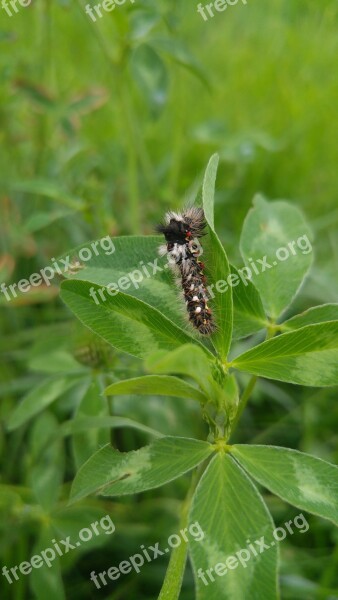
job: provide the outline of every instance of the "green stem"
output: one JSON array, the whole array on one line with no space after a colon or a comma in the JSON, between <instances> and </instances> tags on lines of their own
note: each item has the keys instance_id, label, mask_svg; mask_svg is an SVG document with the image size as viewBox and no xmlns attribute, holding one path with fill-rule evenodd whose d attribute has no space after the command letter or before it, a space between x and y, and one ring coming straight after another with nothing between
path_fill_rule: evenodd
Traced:
<instances>
[{"instance_id":1,"label":"green stem","mask_svg":"<svg viewBox=\"0 0 338 600\"><path fill-rule=\"evenodd\" d=\"M128 214L129 228L132 234L140 233L140 224L141 218L139 200L138 166L138 158L135 140L136 137L134 132L131 102L128 93L124 88L124 82L121 75L120 80L121 115L125 115L124 125L125 123L125 134L126 148L128 160L127 178L128 184Z\"/></svg>"},{"instance_id":2,"label":"green stem","mask_svg":"<svg viewBox=\"0 0 338 600\"><path fill-rule=\"evenodd\" d=\"M182 165L182 158L184 141L184 129L186 118L185 103L183 99L183 87L181 70L178 70L176 77L175 94L177 106L180 107L176 114L175 123L172 140L172 163L170 173L169 185L172 201L176 202L178 194L177 188L178 186L179 177Z\"/></svg>"},{"instance_id":3,"label":"green stem","mask_svg":"<svg viewBox=\"0 0 338 600\"><path fill-rule=\"evenodd\" d=\"M38 24L39 54L41 58L40 64L38 70L38 75L40 83L51 93L51 75L52 53L52 30L51 15L52 5L50 0L41 0L38 4ZM50 137L50 115L45 111L39 116L38 123L36 130L36 143L35 170L36 174L43 172L47 155L48 141ZM35 207L38 208L40 200L36 196Z\"/></svg>"},{"instance_id":4,"label":"green stem","mask_svg":"<svg viewBox=\"0 0 338 600\"><path fill-rule=\"evenodd\" d=\"M231 429L230 436L232 436L236 428L245 408L250 397L257 382L258 376L253 375L246 386L240 399L237 412L232 424ZM266 341L272 338L276 334L277 330L275 323L271 322L267 328Z\"/></svg>"},{"instance_id":5,"label":"green stem","mask_svg":"<svg viewBox=\"0 0 338 600\"><path fill-rule=\"evenodd\" d=\"M323 571L322 575L320 579L320 587L328 588L334 585L337 571L338 561L338 543L331 555L331 559L329 564ZM323 591L319 596L321 600L324 599Z\"/></svg>"},{"instance_id":6,"label":"green stem","mask_svg":"<svg viewBox=\"0 0 338 600\"><path fill-rule=\"evenodd\" d=\"M164 582L157 600L178 600L182 584L188 552L188 543L182 539L182 543L172 551ZM192 476L191 483L185 500L182 507L181 517L179 525L181 530L187 527L191 502L197 485L208 463L204 462L199 467Z\"/></svg>"},{"instance_id":7,"label":"green stem","mask_svg":"<svg viewBox=\"0 0 338 600\"><path fill-rule=\"evenodd\" d=\"M128 219L131 233L139 233L141 221L141 207L139 201L139 195L138 166L141 165L144 176L151 193L156 194L156 178L150 157L140 129L139 122L131 96L130 88L125 81L126 75L125 62L130 50L129 43L122 40L117 48L112 53L110 42L106 40L99 27L89 19L85 18L83 0L75 0L100 46L109 65L114 85L114 92L117 97L117 118L121 128L122 139L125 139L125 146L127 157L128 205Z\"/></svg>"},{"instance_id":8,"label":"green stem","mask_svg":"<svg viewBox=\"0 0 338 600\"><path fill-rule=\"evenodd\" d=\"M249 382L244 390L239 402L238 409L234 420L232 425L231 432L231 436L232 436L237 426L240 419L249 399L256 384L258 377L256 376L252 376Z\"/></svg>"}]
</instances>

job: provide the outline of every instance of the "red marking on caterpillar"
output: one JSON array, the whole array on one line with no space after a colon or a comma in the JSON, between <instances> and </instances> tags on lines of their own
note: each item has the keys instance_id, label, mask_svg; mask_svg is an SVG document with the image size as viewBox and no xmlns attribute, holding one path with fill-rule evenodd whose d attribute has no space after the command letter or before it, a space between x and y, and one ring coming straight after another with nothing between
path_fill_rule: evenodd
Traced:
<instances>
[{"instance_id":1,"label":"red marking on caterpillar","mask_svg":"<svg viewBox=\"0 0 338 600\"><path fill-rule=\"evenodd\" d=\"M207 281L204 272L205 264L199 260L202 250L199 240L204 234L206 224L203 209L194 207L188 209L181 213L169 212L165 215L164 223L156 227L158 232L163 233L167 243L159 249L161 255L167 254L171 268L177 276L177 282L182 289L190 322L202 335L211 335L216 329L212 312L208 304Z\"/></svg>"}]
</instances>

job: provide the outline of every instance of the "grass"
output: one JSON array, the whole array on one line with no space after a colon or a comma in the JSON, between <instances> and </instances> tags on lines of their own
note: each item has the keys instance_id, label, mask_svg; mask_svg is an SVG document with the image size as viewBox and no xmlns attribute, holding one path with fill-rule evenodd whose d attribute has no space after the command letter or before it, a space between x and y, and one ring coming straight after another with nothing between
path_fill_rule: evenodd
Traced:
<instances>
[{"instance_id":1,"label":"grass","mask_svg":"<svg viewBox=\"0 0 338 600\"><path fill-rule=\"evenodd\" d=\"M196 11L196 3L138 0L132 11L126 4L93 24L84 12L85 2L38 0L11 18L1 9L0 46L0 137L1 277L10 284L44 267L50 259L83 242L109 234L150 233L166 208L178 206L194 196L208 158L215 150L221 154L217 193L216 224L232 261L241 264L236 252L241 226L254 194L259 191L271 198L287 198L302 208L316 233L316 263L296 310L318 303L337 300L337 228L336 175L338 162L336 104L337 92L337 3L333 0L286 2L282 0L248 0L248 6L237 5L204 23ZM262 381L258 385L237 434L240 440L269 442L297 448L337 463L337 430L336 390L291 390L289 385L273 386ZM70 351L95 344L82 329L70 330L70 316L51 291L37 301L26 298L21 306L2 305L2 422L30 386L41 380L44 374L33 366L33 359L65 346ZM77 563L63 561L62 569L67 591L73 597L89 598L92 591L87 575L91 568L102 570L122 559L119 543L126 558L142 543L152 543L176 527L177 495L183 499L186 485L185 479L158 492L144 494L135 505L130 500L112 505L119 519L120 530L109 551L97 549L83 555ZM6 543L1 548L5 564L12 565L30 555L41 531L39 519L27 517L20 490L32 495L30 473L35 463L33 427L8 435L3 428L0 443L4 452L3 481L6 487L2 508ZM283 598L333 599L337 585L337 536L321 520L312 517L307 538L288 540L283 549ZM204 425L195 421L194 407L167 399L152 398L146 406L134 398L113 400L116 414L135 418L163 432L200 436ZM165 568L165 561L148 567L137 580L126 579L119 591L110 591L112 600L129 596L149 600L156 597ZM118 448L130 450L145 442L144 434L116 429L113 437ZM140 374L139 362L113 355L115 379ZM61 423L77 409L79 399L71 396L45 413ZM160 63L143 61L135 49L143 40L159 51ZM294 510L271 497L266 498L276 519L285 522ZM19 600L29 596L27 577L16 587L5 588L9 598ZM73 478L76 468L69 445L64 448L66 483ZM192 599L192 576L188 571L182 598ZM62 488L57 511L65 505L68 492L68 482ZM95 500L88 509L102 510L102 505Z\"/></svg>"}]
</instances>

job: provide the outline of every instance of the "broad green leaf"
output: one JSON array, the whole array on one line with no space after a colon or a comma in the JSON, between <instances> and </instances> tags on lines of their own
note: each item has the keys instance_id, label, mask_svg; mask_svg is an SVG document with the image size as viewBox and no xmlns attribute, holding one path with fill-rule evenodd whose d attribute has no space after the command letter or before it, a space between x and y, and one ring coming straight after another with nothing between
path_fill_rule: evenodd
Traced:
<instances>
[{"instance_id":1,"label":"broad green leaf","mask_svg":"<svg viewBox=\"0 0 338 600\"><path fill-rule=\"evenodd\" d=\"M295 450L278 447L249 445L233 445L230 452L247 472L262 485L269 490L294 506L332 521L338 526L338 467L318 458Z\"/></svg>"},{"instance_id":2,"label":"broad green leaf","mask_svg":"<svg viewBox=\"0 0 338 600\"><path fill-rule=\"evenodd\" d=\"M190 523L198 522L204 533L204 538L198 543L194 541L190 543L190 549L197 588L197 600L246 600L250 598L258 600L274 600L278 599L277 582L277 548L272 535L274 524L261 496L251 481L238 465L226 454L219 452L212 460L201 479L194 496L190 516ZM269 548L260 553L254 541L259 540L263 537ZM256 557L249 547L250 541L258 552ZM212 581L208 576L207 570L211 570Z\"/></svg>"},{"instance_id":3,"label":"broad green leaf","mask_svg":"<svg viewBox=\"0 0 338 600\"><path fill-rule=\"evenodd\" d=\"M59 379L49 379L44 381L29 392L18 405L10 416L7 425L8 430L11 431L19 427L48 406L63 394L74 386L79 382L79 379L73 379L64 377Z\"/></svg>"},{"instance_id":4,"label":"broad green leaf","mask_svg":"<svg viewBox=\"0 0 338 600\"><path fill-rule=\"evenodd\" d=\"M202 194L203 198L203 207L206 221L211 229L215 232L214 223L214 203L215 187L217 172L219 161L219 155L214 153L211 157L207 166L204 177Z\"/></svg>"},{"instance_id":5,"label":"broad green leaf","mask_svg":"<svg viewBox=\"0 0 338 600\"><path fill-rule=\"evenodd\" d=\"M299 209L285 201L267 202L261 195L256 195L253 202L253 207L249 212L246 218L242 229L240 246L242 255L247 267L252 270L252 279L260 294L266 311L271 318L276 319L291 302L298 291L312 263L312 248L311 244L312 234L302 214Z\"/></svg>"},{"instance_id":6,"label":"broad green leaf","mask_svg":"<svg viewBox=\"0 0 338 600\"><path fill-rule=\"evenodd\" d=\"M188 383L176 377L163 375L148 375L111 384L105 390L105 395L128 395L132 394L149 395L153 394L157 395L172 396L184 398L191 398L203 404L207 401L207 397L199 390Z\"/></svg>"},{"instance_id":7,"label":"broad green leaf","mask_svg":"<svg viewBox=\"0 0 338 600\"><path fill-rule=\"evenodd\" d=\"M247 277L247 268L237 269L231 265L231 274L228 280L228 284L232 286L233 302L234 307L233 338L238 339L248 336L265 328L267 324L266 316L260 295L253 283Z\"/></svg>"},{"instance_id":8,"label":"broad green leaf","mask_svg":"<svg viewBox=\"0 0 338 600\"><path fill-rule=\"evenodd\" d=\"M28 481L39 503L47 512L57 503L64 473L64 450L62 440L56 437L59 430L59 424L55 416L49 412L43 412L34 423L30 433L31 460L32 465L28 472ZM50 442L54 437L54 442Z\"/></svg>"},{"instance_id":9,"label":"broad green leaf","mask_svg":"<svg viewBox=\"0 0 338 600\"><path fill-rule=\"evenodd\" d=\"M75 248L69 252L69 256L75 263L78 259L82 267L78 273L66 271L65 276L74 279L79 279L103 286L114 283L123 292L138 298L157 309L178 326L187 331L190 335L203 343L203 339L189 325L185 316L185 307L180 298L166 259L158 257L158 247L163 241L162 236L128 236L113 238L103 238ZM234 310L239 312L235 322L240 323L238 337L257 331L263 327L255 318L262 314L259 306L258 293L249 281L247 287L241 279L239 285L233 288L234 296ZM81 262L82 249L85 257L90 254L90 259ZM251 322L246 325L246 312ZM231 266L232 273L236 274L237 270ZM203 246L206 238L202 240ZM62 260L67 260L65 255ZM225 289L223 284L220 289ZM251 323L254 319L255 326Z\"/></svg>"},{"instance_id":10,"label":"broad green leaf","mask_svg":"<svg viewBox=\"0 0 338 600\"><path fill-rule=\"evenodd\" d=\"M79 260L82 268L78 273L67 271L64 276L73 279L79 279L91 282L105 287L114 283L120 291L127 294L138 298L158 310L180 327L187 328L187 321L184 317L184 304L178 298L177 289L166 259L158 257L158 248L163 241L163 236L131 236L112 238L108 237L79 246L68 252L70 258L74 261ZM67 255L58 260L66 260ZM82 261L82 256L87 258Z\"/></svg>"},{"instance_id":11,"label":"broad green leaf","mask_svg":"<svg viewBox=\"0 0 338 600\"><path fill-rule=\"evenodd\" d=\"M164 435L154 429L142 424L135 420L123 417L113 416L114 417L107 416L105 417L83 417L66 421L60 426L59 431L63 436L67 436L88 431L92 429L100 429L131 428L156 437L161 437Z\"/></svg>"},{"instance_id":12,"label":"broad green leaf","mask_svg":"<svg viewBox=\"0 0 338 600\"><path fill-rule=\"evenodd\" d=\"M304 312L291 318L284 322L280 326L283 331L293 330L298 329L307 325L316 324L324 322L334 321L338 321L338 304L331 303L311 308Z\"/></svg>"},{"instance_id":13,"label":"broad green leaf","mask_svg":"<svg viewBox=\"0 0 338 600\"><path fill-rule=\"evenodd\" d=\"M185 330L190 337L189 341L197 340L202 346L203 340L188 323L184 303L180 298L167 259L158 257L158 249L163 240L161 236L140 237L136 236L121 237L113 239L109 237L77 247L69 252L69 256L62 257L59 261L71 258L73 262L80 261L81 267L78 273L72 272L64 273L69 277L97 284L101 287L110 285L119 291L117 295L122 293L138 298L161 312L177 326ZM82 257L91 257L82 262ZM99 293L98 300L102 298Z\"/></svg>"},{"instance_id":14,"label":"broad green leaf","mask_svg":"<svg viewBox=\"0 0 338 600\"><path fill-rule=\"evenodd\" d=\"M167 483L182 475L195 467L208 457L213 451L213 447L206 442L185 438L163 437L144 447L139 450L126 453L122 453L107 445L92 456L82 467L77 474L73 483L70 500L75 501L95 492L104 496L114 496L137 493L158 487Z\"/></svg>"},{"instance_id":15,"label":"broad green leaf","mask_svg":"<svg viewBox=\"0 0 338 600\"><path fill-rule=\"evenodd\" d=\"M338 385L338 321L310 325L294 331L280 335L261 344L249 350L232 361L231 366L243 371L264 377L297 384L317 387Z\"/></svg>"},{"instance_id":16,"label":"broad green leaf","mask_svg":"<svg viewBox=\"0 0 338 600\"><path fill-rule=\"evenodd\" d=\"M120 292L114 296L109 295L108 290L104 290L106 300L97 303L91 295L91 291L98 297L99 287L86 281L69 280L62 283L61 297L82 323L117 349L128 353L139 358L146 358L153 350L162 349L171 350L193 339L157 310L134 297Z\"/></svg>"}]
</instances>

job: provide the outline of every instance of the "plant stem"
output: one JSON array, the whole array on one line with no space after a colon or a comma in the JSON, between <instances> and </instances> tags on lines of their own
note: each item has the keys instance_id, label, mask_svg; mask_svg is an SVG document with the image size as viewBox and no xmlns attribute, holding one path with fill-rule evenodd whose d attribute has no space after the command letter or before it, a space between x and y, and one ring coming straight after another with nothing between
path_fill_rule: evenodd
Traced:
<instances>
[{"instance_id":1,"label":"plant stem","mask_svg":"<svg viewBox=\"0 0 338 600\"><path fill-rule=\"evenodd\" d=\"M172 551L164 582L157 600L178 600L182 584L188 552L188 543L182 539L182 543ZM182 508L181 517L179 525L181 530L187 527L191 502L197 485L206 467L207 463L206 461L199 466L199 467L192 476L191 483L186 498L183 503Z\"/></svg>"},{"instance_id":2,"label":"plant stem","mask_svg":"<svg viewBox=\"0 0 338 600\"><path fill-rule=\"evenodd\" d=\"M331 560L327 567L323 571L322 575L320 579L320 587L328 588L334 585L335 577L337 571L338 559L338 543L331 555ZM320 600L324 600L324 595L322 590L319 596Z\"/></svg>"},{"instance_id":3,"label":"plant stem","mask_svg":"<svg viewBox=\"0 0 338 600\"><path fill-rule=\"evenodd\" d=\"M124 82L121 73L120 82L120 90L119 90L121 118L124 114L125 135L127 158L128 203L128 216L129 226L131 234L135 234L140 233L140 228L141 214L139 200L138 163L137 151L135 141L135 135L133 126L132 107L131 101L128 94L124 88Z\"/></svg>"},{"instance_id":4,"label":"plant stem","mask_svg":"<svg viewBox=\"0 0 338 600\"><path fill-rule=\"evenodd\" d=\"M237 426L241 416L243 412L252 393L257 381L258 377L259 376L253 375L246 386L240 399L237 412L232 424L231 429L230 436L232 436ZM277 327L276 327L275 323L271 322L267 328L267 332L265 340L266 341L270 339L274 336L277 331Z\"/></svg>"},{"instance_id":5,"label":"plant stem","mask_svg":"<svg viewBox=\"0 0 338 600\"><path fill-rule=\"evenodd\" d=\"M237 412L231 428L231 436L232 436L237 426L239 420L245 408L255 386L258 378L257 376L252 376L243 393L240 399Z\"/></svg>"}]
</instances>

